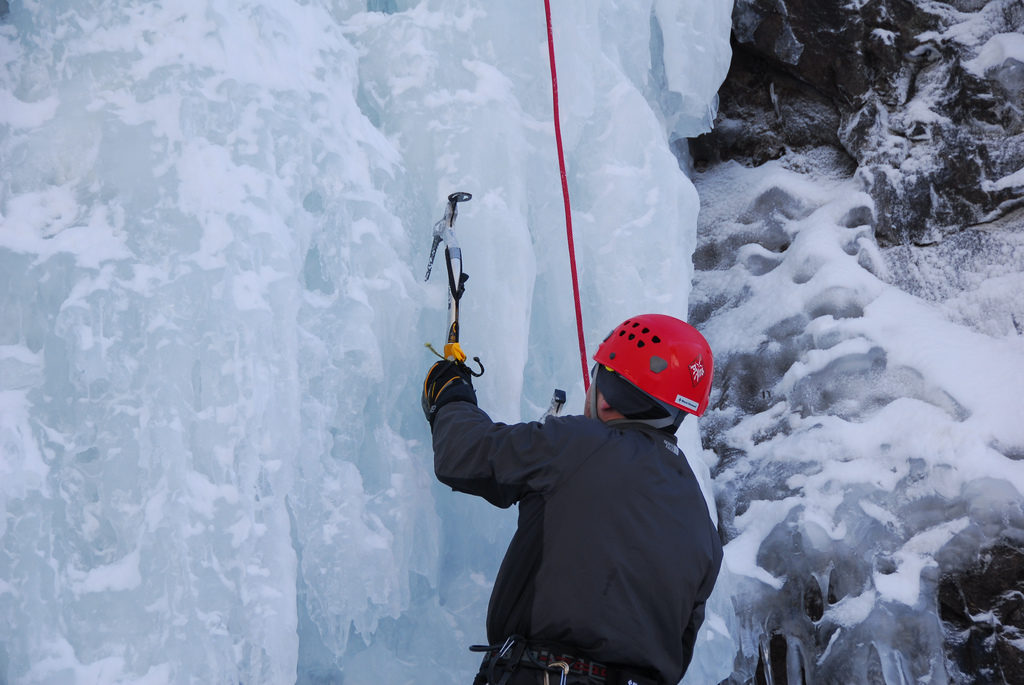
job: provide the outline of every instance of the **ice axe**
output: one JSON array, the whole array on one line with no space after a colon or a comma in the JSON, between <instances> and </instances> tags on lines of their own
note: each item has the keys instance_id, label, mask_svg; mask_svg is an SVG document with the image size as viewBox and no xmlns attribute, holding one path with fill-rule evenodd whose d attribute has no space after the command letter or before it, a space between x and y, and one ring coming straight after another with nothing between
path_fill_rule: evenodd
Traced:
<instances>
[{"instance_id":1,"label":"ice axe","mask_svg":"<svg viewBox=\"0 0 1024 685\"><path fill-rule=\"evenodd\" d=\"M483 375L484 368L478 356L473 358L479 366L479 371L474 371L465 364L467 357L459 342L459 304L469 276L462 269L462 254L455 235L454 228L458 203L471 200L472 194L464 192L454 192L448 196L448 202L444 215L433 227L433 239L425 277L425 281L429 280L438 246L444 240L449 287L448 309L449 315L447 336L443 354L438 352L430 343L425 343L438 357L464 365L473 376ZM565 390L556 389L553 394L550 405L540 420L544 421L551 416L558 416L566 400Z\"/></svg>"},{"instance_id":2,"label":"ice axe","mask_svg":"<svg viewBox=\"0 0 1024 685\"><path fill-rule=\"evenodd\" d=\"M454 230L458 202L468 202L473 196L466 192L454 192L449 195L444 215L433 227L433 240L426 272L425 281L429 279L438 246L442 241L446 242L444 252L448 275L449 288L448 307L448 329L443 354L438 352L430 343L426 344L438 357L464 365L467 357L459 342L459 305L469 276L462 270L462 254ZM484 368L478 357L473 357L479 366L479 372L469 369L474 376L482 375Z\"/></svg>"}]
</instances>

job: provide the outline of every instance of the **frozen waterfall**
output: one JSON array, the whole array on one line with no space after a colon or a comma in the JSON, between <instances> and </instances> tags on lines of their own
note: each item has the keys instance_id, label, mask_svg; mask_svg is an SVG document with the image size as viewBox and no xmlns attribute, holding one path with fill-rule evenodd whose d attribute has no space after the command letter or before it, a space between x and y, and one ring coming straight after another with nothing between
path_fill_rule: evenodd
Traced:
<instances>
[{"instance_id":1,"label":"frozen waterfall","mask_svg":"<svg viewBox=\"0 0 1024 685\"><path fill-rule=\"evenodd\" d=\"M9 683L431 683L468 682L477 663L465 645L482 640L486 599L515 515L451 493L434 483L418 388L430 358L422 343L441 339L445 318L444 287L421 281L433 222L453 189L475 194L459 215L469 282L463 305L463 345L488 364L477 390L494 417L507 420L537 417L556 383L569 389L570 408L582 404L552 122L543 4L444 0L369 2L199 0L181 3L13 1L0 22L0 674ZM618 320L644 309L686 316L698 199L670 144L706 129L727 64L731 2L650 2L555 3L554 27L585 326L591 348ZM694 682L727 675L734 644L713 616ZM685 436L698 471L707 474L696 433Z\"/></svg>"}]
</instances>

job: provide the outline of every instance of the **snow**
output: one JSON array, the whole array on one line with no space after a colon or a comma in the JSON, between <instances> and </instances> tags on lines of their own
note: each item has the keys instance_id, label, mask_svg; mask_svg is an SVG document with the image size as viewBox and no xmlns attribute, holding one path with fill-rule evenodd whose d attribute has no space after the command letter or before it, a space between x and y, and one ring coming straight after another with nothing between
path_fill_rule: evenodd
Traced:
<instances>
[{"instance_id":1,"label":"snow","mask_svg":"<svg viewBox=\"0 0 1024 685\"><path fill-rule=\"evenodd\" d=\"M964 63L964 68L983 78L989 70L1003 66L1009 59L1024 64L1024 35L1017 33L1000 33L990 37L981 47L976 57Z\"/></svg>"},{"instance_id":2,"label":"snow","mask_svg":"<svg viewBox=\"0 0 1024 685\"><path fill-rule=\"evenodd\" d=\"M69 574L75 593L92 593L112 591L129 591L138 587L142 581L139 565L140 557L139 552L135 550L122 559L110 564L94 567L84 572L76 572L71 568Z\"/></svg>"},{"instance_id":3,"label":"snow","mask_svg":"<svg viewBox=\"0 0 1024 685\"><path fill-rule=\"evenodd\" d=\"M1002 177L994 181L988 181L982 184L982 187L989 192L1024 186L1024 167L1012 173Z\"/></svg>"},{"instance_id":4,"label":"snow","mask_svg":"<svg viewBox=\"0 0 1024 685\"><path fill-rule=\"evenodd\" d=\"M469 682L478 660L465 646L482 641L488 594L516 515L452 493L432 479L428 428L419 408L419 385L446 323L444 279L422 282L431 230L452 190L472 192L457 221L469 281L462 308L463 346L488 367L476 385L483 404L498 420L534 419L547 407L553 386L567 388L570 411L583 403L551 112L543 6L443 0L363 3L199 0L183 4L17 3L0 22L0 398L0 678L11 683ZM815 581L844 589L820 621L833 627L819 665L860 663L853 645L873 642L887 674L903 673L939 653L925 609L941 559L969 562L978 541L1021 531L1024 439L1017 392L1024 383L1019 226L913 252L878 249L869 230L874 207L853 179L837 176L811 157L750 170L731 163L690 180L671 143L707 130L728 64L731 2L649 2L553 3L561 105L586 338L591 352L610 327L636 312L693 313L717 352L716 394L703 430L733 461L703 447L695 422L685 423L680 439L709 503L718 500L730 543L686 683L720 682L761 637L738 606L793 613L786 593L800 573L788 551L797 530ZM972 67L985 73L1019 56L1019 39L1006 34L985 45ZM910 646L898 642L903 623L924 636ZM1020 172L989 183L1017 186ZM713 260L703 246L724 244Z\"/></svg>"}]
</instances>

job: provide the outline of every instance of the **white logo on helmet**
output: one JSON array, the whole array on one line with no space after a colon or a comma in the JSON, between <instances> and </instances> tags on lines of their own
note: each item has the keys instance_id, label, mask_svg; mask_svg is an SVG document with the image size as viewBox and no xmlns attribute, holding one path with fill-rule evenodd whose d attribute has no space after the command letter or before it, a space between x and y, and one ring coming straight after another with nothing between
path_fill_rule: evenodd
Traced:
<instances>
[{"instance_id":1,"label":"white logo on helmet","mask_svg":"<svg viewBox=\"0 0 1024 685\"><path fill-rule=\"evenodd\" d=\"M699 383L705 372L702 363L702 358L698 358L691 363L689 367L694 385Z\"/></svg>"}]
</instances>

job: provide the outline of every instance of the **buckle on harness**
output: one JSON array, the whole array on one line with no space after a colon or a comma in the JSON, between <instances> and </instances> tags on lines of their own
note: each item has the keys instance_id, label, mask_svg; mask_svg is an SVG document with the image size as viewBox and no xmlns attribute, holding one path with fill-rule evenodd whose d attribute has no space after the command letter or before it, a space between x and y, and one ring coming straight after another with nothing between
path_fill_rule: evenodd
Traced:
<instances>
[{"instance_id":1,"label":"buckle on harness","mask_svg":"<svg viewBox=\"0 0 1024 685\"><path fill-rule=\"evenodd\" d=\"M509 636L506 640L504 644L500 649L497 655L497 659L503 658L505 655L514 644L516 640L516 636Z\"/></svg>"}]
</instances>

